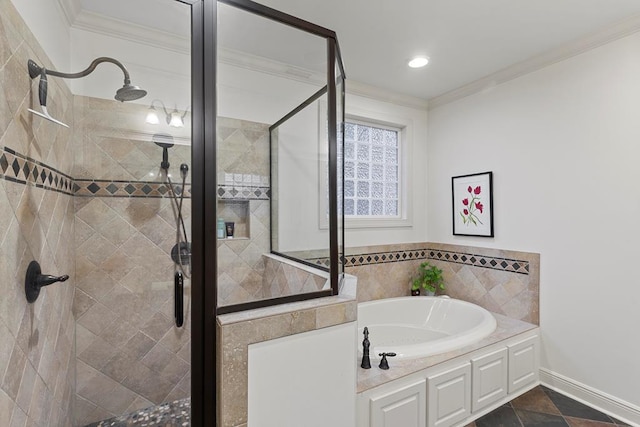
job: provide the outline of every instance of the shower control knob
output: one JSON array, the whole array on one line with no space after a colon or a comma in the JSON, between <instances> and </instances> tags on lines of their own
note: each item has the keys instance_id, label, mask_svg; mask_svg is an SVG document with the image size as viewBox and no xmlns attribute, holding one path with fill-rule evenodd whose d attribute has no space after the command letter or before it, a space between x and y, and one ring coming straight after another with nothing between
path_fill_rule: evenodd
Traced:
<instances>
[{"instance_id":1,"label":"shower control knob","mask_svg":"<svg viewBox=\"0 0 640 427\"><path fill-rule=\"evenodd\" d=\"M379 354L382 358L380 362L379 367L380 369L387 370L389 369L389 365L387 359L387 357L392 357L396 356L396 353L392 352L387 352L389 353L379 353Z\"/></svg>"},{"instance_id":2,"label":"shower control knob","mask_svg":"<svg viewBox=\"0 0 640 427\"><path fill-rule=\"evenodd\" d=\"M31 261L27 269L25 280L25 288L26 298L29 303L32 303L36 301L39 295L41 288L59 282L63 282L69 279L68 275L59 276L47 275L41 274L41 267L37 261Z\"/></svg>"}]
</instances>

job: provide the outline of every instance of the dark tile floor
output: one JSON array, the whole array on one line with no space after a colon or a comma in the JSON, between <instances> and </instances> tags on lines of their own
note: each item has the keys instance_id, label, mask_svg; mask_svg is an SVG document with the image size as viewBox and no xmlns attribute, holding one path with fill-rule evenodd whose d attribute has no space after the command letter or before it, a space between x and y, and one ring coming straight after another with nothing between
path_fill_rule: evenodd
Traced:
<instances>
[{"instance_id":1,"label":"dark tile floor","mask_svg":"<svg viewBox=\"0 0 640 427\"><path fill-rule=\"evenodd\" d=\"M543 386L539 386L470 424L466 427L604 427L627 426L629 425Z\"/></svg>"}]
</instances>

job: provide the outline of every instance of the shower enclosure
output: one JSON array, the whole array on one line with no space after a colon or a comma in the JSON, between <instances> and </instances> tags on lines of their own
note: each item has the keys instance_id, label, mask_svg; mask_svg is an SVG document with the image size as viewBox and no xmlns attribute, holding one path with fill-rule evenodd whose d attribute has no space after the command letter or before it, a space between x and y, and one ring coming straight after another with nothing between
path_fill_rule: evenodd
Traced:
<instances>
[{"instance_id":1,"label":"shower enclosure","mask_svg":"<svg viewBox=\"0 0 640 427\"><path fill-rule=\"evenodd\" d=\"M335 32L249 1L221 0L218 4L217 98L218 102L217 143L217 238L217 302L219 314L276 304L338 294L342 272L341 260L343 233L341 193L342 160L341 153L344 112L344 74Z\"/></svg>"},{"instance_id":2,"label":"shower enclosure","mask_svg":"<svg viewBox=\"0 0 640 427\"><path fill-rule=\"evenodd\" d=\"M0 108L0 180L4 224L0 263L3 274L0 325L1 389L12 407L0 406L0 420L23 416L25 425L178 425L213 426L216 419L216 350L216 314L338 294L341 274L340 157L344 96L344 76L334 32L247 0L113 0L108 2L83 0L79 9L57 22L70 40L51 38L43 47L32 33L42 28L24 22L11 1L0 3L0 49L11 84L0 83L8 108ZM66 280L46 287L25 297L25 271L36 260L51 279ZM45 52L53 45L71 56L55 66ZM31 268L29 277L37 276L38 268Z\"/></svg>"},{"instance_id":3,"label":"shower enclosure","mask_svg":"<svg viewBox=\"0 0 640 427\"><path fill-rule=\"evenodd\" d=\"M202 2L185 3L173 0L155 0L123 5L93 4L90 8L100 27L99 31L88 28L75 29L72 64L88 64L97 56L112 56L125 66L133 81L148 92L144 98L123 103L111 92L122 85L122 75L112 63L98 66L93 73L70 83L74 92L73 120L70 124L76 146L73 176L75 184L76 286L74 309L76 324L76 357L75 426L98 425L137 419L178 420L189 422L192 366L192 313L199 308L192 305L192 275L202 284L201 249L192 256L192 238L192 226L202 234L203 225L193 213L192 170L197 174L198 165L192 165L196 137L202 139L201 129L191 127L195 117L202 109L192 97L192 91L202 86L201 70L194 69L202 54L192 56L193 31L202 31ZM55 93L49 93L49 103L55 103Z\"/></svg>"}]
</instances>

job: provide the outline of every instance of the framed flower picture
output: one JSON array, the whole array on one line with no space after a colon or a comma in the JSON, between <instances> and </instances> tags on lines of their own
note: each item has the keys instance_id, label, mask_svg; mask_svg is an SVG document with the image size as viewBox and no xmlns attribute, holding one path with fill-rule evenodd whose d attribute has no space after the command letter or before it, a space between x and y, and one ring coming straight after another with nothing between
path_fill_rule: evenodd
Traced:
<instances>
[{"instance_id":1,"label":"framed flower picture","mask_svg":"<svg viewBox=\"0 0 640 427\"><path fill-rule=\"evenodd\" d=\"M453 226L453 234L456 235L489 237L494 237L493 218L492 187L492 172L484 172L475 174L452 177Z\"/></svg>"}]
</instances>

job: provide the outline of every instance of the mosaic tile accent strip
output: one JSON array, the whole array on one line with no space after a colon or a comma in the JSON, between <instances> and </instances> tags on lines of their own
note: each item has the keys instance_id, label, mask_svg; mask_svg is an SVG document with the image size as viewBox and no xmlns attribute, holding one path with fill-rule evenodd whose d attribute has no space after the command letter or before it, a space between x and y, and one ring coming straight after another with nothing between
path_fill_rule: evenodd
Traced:
<instances>
[{"instance_id":1,"label":"mosaic tile accent strip","mask_svg":"<svg viewBox=\"0 0 640 427\"><path fill-rule=\"evenodd\" d=\"M188 398L147 408L125 415L113 418L90 424L84 427L133 427L140 426L177 427L190 426L191 404L191 399Z\"/></svg>"},{"instance_id":2,"label":"mosaic tile accent strip","mask_svg":"<svg viewBox=\"0 0 640 427\"><path fill-rule=\"evenodd\" d=\"M82 197L132 197L155 198L171 197L171 191L166 183L154 181L137 181L115 180L101 180L79 179L75 181L76 185L76 190L75 195ZM178 197L182 194L183 189L181 184L173 183L173 189ZM186 186L185 198L191 198L191 184L187 183Z\"/></svg>"},{"instance_id":3,"label":"mosaic tile accent strip","mask_svg":"<svg viewBox=\"0 0 640 427\"><path fill-rule=\"evenodd\" d=\"M171 193L167 184L155 181L109 180L87 179L76 179L48 165L17 152L8 147L4 147L0 153L0 178L22 184L32 184L36 187L81 197L127 197L158 198L171 197ZM248 186L222 185L217 188L220 199L243 200L269 200L271 194L269 186ZM174 191L179 197L183 190L182 185L174 183ZM191 198L191 184L187 183L185 187L185 198Z\"/></svg>"},{"instance_id":4,"label":"mosaic tile accent strip","mask_svg":"<svg viewBox=\"0 0 640 427\"><path fill-rule=\"evenodd\" d=\"M22 184L31 184L37 187L58 192L69 195L73 195L74 189L74 181L72 177L50 166L15 151L8 147L4 147L0 155L0 177L6 180Z\"/></svg>"},{"instance_id":5,"label":"mosaic tile accent strip","mask_svg":"<svg viewBox=\"0 0 640 427\"><path fill-rule=\"evenodd\" d=\"M429 250L427 258L468 265L521 274L528 275L530 271L530 266L529 261L495 257L474 254L453 252L442 250Z\"/></svg>"},{"instance_id":6,"label":"mosaic tile accent strip","mask_svg":"<svg viewBox=\"0 0 640 427\"><path fill-rule=\"evenodd\" d=\"M347 255L344 260L346 267L353 267L367 265L380 264L414 260L419 259L431 259L479 267L528 275L530 271L529 261L495 257L466 253L441 250L435 250L427 248L419 249L369 253L365 254ZM320 266L329 267L329 258L309 258L307 261Z\"/></svg>"},{"instance_id":7,"label":"mosaic tile accent strip","mask_svg":"<svg viewBox=\"0 0 640 427\"><path fill-rule=\"evenodd\" d=\"M224 199L258 200L269 200L271 195L270 187L256 186L239 186L219 185L217 191L219 198Z\"/></svg>"}]
</instances>

